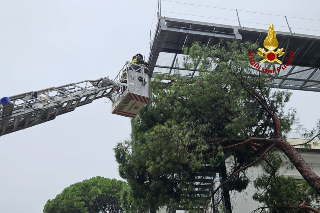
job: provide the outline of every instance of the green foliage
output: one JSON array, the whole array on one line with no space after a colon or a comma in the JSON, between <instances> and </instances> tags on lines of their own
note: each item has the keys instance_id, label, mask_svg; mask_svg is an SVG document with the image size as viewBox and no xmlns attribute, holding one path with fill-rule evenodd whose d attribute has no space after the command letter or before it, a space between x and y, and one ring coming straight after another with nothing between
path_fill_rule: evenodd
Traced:
<instances>
[{"instance_id":1,"label":"green foliage","mask_svg":"<svg viewBox=\"0 0 320 213\"><path fill-rule=\"evenodd\" d=\"M267 175L263 175L254 181L255 187L260 191L254 194L253 199L259 202L264 203L266 207L272 207L264 210L264 212L281 213L290 213L294 210L285 207L299 206L305 200L305 205L312 206L312 204L319 203L320 199L319 195L310 187L308 183L304 180L297 181L291 177L287 177L282 175L277 175L270 181L269 186L265 189L267 183L268 177ZM310 212L305 210L301 210L298 212Z\"/></svg>"},{"instance_id":2,"label":"green foliage","mask_svg":"<svg viewBox=\"0 0 320 213\"><path fill-rule=\"evenodd\" d=\"M304 180L296 180L291 177L288 177L280 174L279 171L280 166L284 163L279 153L275 151L267 155L267 158L273 167L265 163L262 164L263 174L258 177L254 182L254 185L256 189L253 199L259 202L264 204L265 207L269 207L271 208L266 208L261 212L280 213L290 213L294 210L286 207L295 207L301 205L305 200L305 205L309 206L313 206L319 208L320 199L320 195L316 193L316 191ZM310 212L305 210L301 210L298 212Z\"/></svg>"},{"instance_id":3,"label":"green foliage","mask_svg":"<svg viewBox=\"0 0 320 213\"><path fill-rule=\"evenodd\" d=\"M225 155L223 148L233 144L229 142L223 142L225 138L244 139L248 136L270 138L274 137L274 130L271 115L265 112L261 105L250 93L247 88L254 89L265 99L271 109L277 113L282 124L282 131L285 133L289 131L295 118L295 112L284 113L284 103L290 99L290 93L286 91L274 91L269 88L270 78L266 75L253 70L249 64L248 52L258 47L254 44L234 42L222 42L213 46L201 46L198 42L186 51L185 66L191 70L196 68L202 72L192 79L182 78L175 76L158 76L152 81L151 88L152 93L151 102L141 110L138 116L132 120L132 140L117 144L115 151L121 177L127 180L132 192L128 194L132 205L138 210L143 210L152 207L156 209L165 204L172 210L179 205L196 207L208 204L208 198L188 199L194 188L192 184L196 177L196 172L205 171L204 165L217 165ZM231 150L236 160L233 170L251 163L255 158L251 156L253 152L249 146L242 146ZM247 186L249 181L245 175L238 175L235 179L239 184L231 184L228 189L241 191Z\"/></svg>"},{"instance_id":4,"label":"green foliage","mask_svg":"<svg viewBox=\"0 0 320 213\"><path fill-rule=\"evenodd\" d=\"M121 191L126 185L125 181L121 181L114 179L110 179L97 176L88 180L76 183L66 188L52 200L48 200L44 207L44 213L96 213L108 211L109 212L124 212L120 206L120 195Z\"/></svg>"}]
</instances>

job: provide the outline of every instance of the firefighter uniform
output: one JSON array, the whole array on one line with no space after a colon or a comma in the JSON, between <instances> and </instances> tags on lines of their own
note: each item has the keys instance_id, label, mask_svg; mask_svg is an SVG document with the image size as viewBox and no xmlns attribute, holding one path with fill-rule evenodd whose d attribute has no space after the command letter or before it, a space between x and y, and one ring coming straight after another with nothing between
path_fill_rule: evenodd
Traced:
<instances>
[{"instance_id":1,"label":"firefighter uniform","mask_svg":"<svg viewBox=\"0 0 320 213\"><path fill-rule=\"evenodd\" d=\"M139 72L141 72L141 65L145 65L148 69L149 66L149 63L145 62L143 59L143 55L139 53L140 54L138 54L134 56L133 56L131 64L131 68L136 71Z\"/></svg>"},{"instance_id":2,"label":"firefighter uniform","mask_svg":"<svg viewBox=\"0 0 320 213\"><path fill-rule=\"evenodd\" d=\"M120 80L121 83L127 83L127 70L125 69L122 73ZM126 86L122 86L121 89L123 93L126 89Z\"/></svg>"},{"instance_id":3,"label":"firefighter uniform","mask_svg":"<svg viewBox=\"0 0 320 213\"><path fill-rule=\"evenodd\" d=\"M141 71L141 66L144 65L148 68L149 67L149 63L148 63L143 60L143 55L139 53L134 56L133 56L129 70L133 70L140 73ZM120 80L121 83L127 83L127 69L125 69L122 73ZM126 90L126 86L122 86L122 91L124 92ZM148 71L148 69L144 69L146 74ZM143 82L143 79L139 79L139 81Z\"/></svg>"}]
</instances>

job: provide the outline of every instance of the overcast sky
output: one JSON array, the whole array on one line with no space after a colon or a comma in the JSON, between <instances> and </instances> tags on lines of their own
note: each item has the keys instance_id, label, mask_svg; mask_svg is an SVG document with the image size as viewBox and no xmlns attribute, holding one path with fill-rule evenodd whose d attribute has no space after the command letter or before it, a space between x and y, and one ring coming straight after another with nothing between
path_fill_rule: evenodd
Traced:
<instances>
[{"instance_id":1,"label":"overcast sky","mask_svg":"<svg viewBox=\"0 0 320 213\"><path fill-rule=\"evenodd\" d=\"M146 54L150 43L149 34L157 6L157 0L139 0L135 1L123 0L111 1L99 0L0 0L0 87L0 96L11 96L31 91L108 76L114 78L125 62L138 52ZM48 199L52 199L66 187L74 183L97 176L120 179L118 173L113 150L117 143L130 138L131 127L129 118L111 114L111 104L101 99L79 108L73 112L58 116L55 120L4 136L0 138L0 212L13 213L27 212L40 213ZM247 27L249 20L263 23L261 27L253 26L257 28L267 29L270 22L279 23L278 28L275 23L275 30L286 24L283 19L283 15L319 19L319 2L315 0L293 1L250 1L198 1L178 0L182 2L189 2L233 9L246 10L258 13L238 12ZM295 92L290 106L297 108L302 121L308 127L312 127L319 116L319 94L312 92ZM163 2L163 10L168 12L166 16L170 16L170 12L188 13L204 15L199 7L168 2ZM226 11L212 8L205 10L213 23L226 23L218 17L234 18L234 10L230 16ZM315 25L320 26L319 22L289 18L289 23L299 28L304 28L316 30ZM277 16L264 15L263 19L259 12L282 15L281 19ZM305 34L319 34L319 31L304 31ZM284 26L281 31L289 31ZM189 19L200 17L190 16Z\"/></svg>"}]
</instances>

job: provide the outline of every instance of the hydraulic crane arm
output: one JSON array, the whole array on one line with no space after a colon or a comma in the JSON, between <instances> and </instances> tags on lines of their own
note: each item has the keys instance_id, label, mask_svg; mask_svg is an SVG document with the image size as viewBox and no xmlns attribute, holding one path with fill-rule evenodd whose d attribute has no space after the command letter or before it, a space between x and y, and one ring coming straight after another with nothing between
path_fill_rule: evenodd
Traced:
<instances>
[{"instance_id":1,"label":"hydraulic crane arm","mask_svg":"<svg viewBox=\"0 0 320 213\"><path fill-rule=\"evenodd\" d=\"M111 96L118 84L108 78L101 78L97 80L89 80L65 85L58 87L54 87L38 91L26 93L10 97L8 99L10 103L4 105L0 105L0 136L27 128L35 125L55 119L59 115L73 111L76 108L90 103L94 100L104 97L107 97L111 99Z\"/></svg>"},{"instance_id":2,"label":"hydraulic crane arm","mask_svg":"<svg viewBox=\"0 0 320 213\"><path fill-rule=\"evenodd\" d=\"M115 80L111 80L107 77L96 80L89 80L46 89L22 94L10 97L5 97L1 99L0 110L0 136L31 127L35 125L49 121L54 119L58 116L72 111L76 108L90 103L94 100L104 97L109 98L112 102L112 113L127 117L135 117L138 113L149 101L149 86L150 80L148 74L148 69L144 65L127 62L120 71Z\"/></svg>"}]
</instances>

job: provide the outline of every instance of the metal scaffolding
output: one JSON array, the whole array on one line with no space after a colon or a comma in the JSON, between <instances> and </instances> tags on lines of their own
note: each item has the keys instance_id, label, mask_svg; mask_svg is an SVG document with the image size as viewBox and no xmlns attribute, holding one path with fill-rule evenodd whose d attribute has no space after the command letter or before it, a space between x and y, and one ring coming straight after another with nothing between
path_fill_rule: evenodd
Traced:
<instances>
[{"instance_id":1,"label":"metal scaffolding","mask_svg":"<svg viewBox=\"0 0 320 213\"><path fill-rule=\"evenodd\" d=\"M179 67L174 66L177 59L181 62L184 58L183 49L186 47L191 47L192 43L196 41L208 45L214 44L218 42L222 39L232 40L236 39L245 42L247 41L256 42L262 47L265 38L267 34L267 29L257 29L244 27L202 22L173 18L159 16L153 39L151 43L149 58L151 74L161 73L170 75L175 73L171 70L179 70L180 75L187 77L197 76L200 72L196 70L188 70L180 62ZM298 90L315 91L320 92L320 37L316 36L301 34L293 34L289 32L281 32L277 31L277 38L279 42L279 47L284 47L286 53L282 58L283 64L289 61L290 51L294 51L294 56L290 65L285 70L281 70L277 78L273 80L272 87L276 88Z\"/></svg>"}]
</instances>

